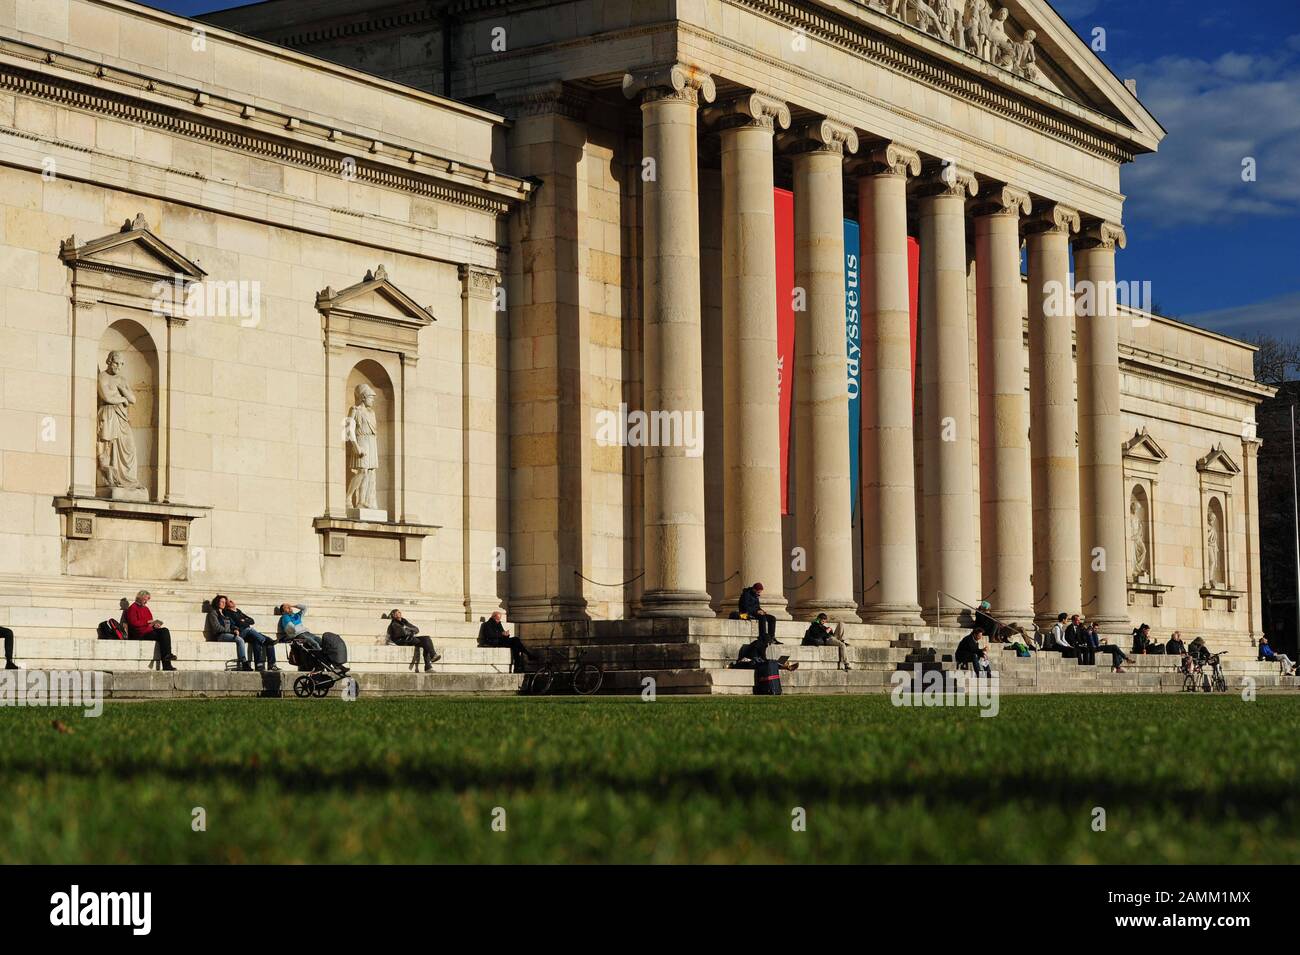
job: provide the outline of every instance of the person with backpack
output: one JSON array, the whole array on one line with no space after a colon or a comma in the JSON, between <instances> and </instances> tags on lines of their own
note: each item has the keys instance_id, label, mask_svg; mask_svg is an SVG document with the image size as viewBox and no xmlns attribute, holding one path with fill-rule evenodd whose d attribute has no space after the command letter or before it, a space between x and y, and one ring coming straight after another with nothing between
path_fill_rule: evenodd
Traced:
<instances>
[{"instance_id":1,"label":"person with backpack","mask_svg":"<svg viewBox=\"0 0 1300 955\"><path fill-rule=\"evenodd\" d=\"M177 658L173 652L170 632L160 620L155 620L147 606L152 594L145 590L141 590L137 594L134 602L126 610L122 618L127 630L127 639L138 640L153 640L161 662L163 670L172 671L176 669L172 664Z\"/></svg>"},{"instance_id":2,"label":"person with backpack","mask_svg":"<svg viewBox=\"0 0 1300 955\"><path fill-rule=\"evenodd\" d=\"M765 586L760 582L756 582L750 586L743 589L739 597L738 606L739 615L741 619L748 619L757 621L759 626L759 637L767 644L780 644L775 635L776 620L774 616L763 611L761 607L761 595Z\"/></svg>"},{"instance_id":3,"label":"person with backpack","mask_svg":"<svg viewBox=\"0 0 1300 955\"><path fill-rule=\"evenodd\" d=\"M217 594L209 603L204 625L204 634L206 639L213 642L234 642L236 647L237 661L237 669L241 671L251 671L252 667L247 658L246 640L234 630L226 614L227 598L223 595Z\"/></svg>"},{"instance_id":4,"label":"person with backpack","mask_svg":"<svg viewBox=\"0 0 1300 955\"><path fill-rule=\"evenodd\" d=\"M422 651L425 672L431 672L434 664L440 660L441 656L435 649L430 637L419 635L419 627L405 619L401 609L394 608L388 615L390 622L387 629L387 638L390 643L400 646L419 646Z\"/></svg>"},{"instance_id":5,"label":"person with backpack","mask_svg":"<svg viewBox=\"0 0 1300 955\"><path fill-rule=\"evenodd\" d=\"M280 668L276 665L275 648L275 640L262 634L254 628L255 620L239 609L234 598L227 597L224 612L234 631L251 645L256 671L278 672Z\"/></svg>"},{"instance_id":6,"label":"person with backpack","mask_svg":"<svg viewBox=\"0 0 1300 955\"><path fill-rule=\"evenodd\" d=\"M3 640L5 659L5 670L12 670L23 668L13 660L14 642L14 634L11 628L4 627L0 627L0 636Z\"/></svg>"},{"instance_id":7,"label":"person with backpack","mask_svg":"<svg viewBox=\"0 0 1300 955\"><path fill-rule=\"evenodd\" d=\"M843 625L838 623L834 632L830 629L828 614L821 612L810 624L802 640L802 646L834 646L838 647L839 667L846 671L850 669L846 654L847 648L846 642L843 638Z\"/></svg>"}]
</instances>

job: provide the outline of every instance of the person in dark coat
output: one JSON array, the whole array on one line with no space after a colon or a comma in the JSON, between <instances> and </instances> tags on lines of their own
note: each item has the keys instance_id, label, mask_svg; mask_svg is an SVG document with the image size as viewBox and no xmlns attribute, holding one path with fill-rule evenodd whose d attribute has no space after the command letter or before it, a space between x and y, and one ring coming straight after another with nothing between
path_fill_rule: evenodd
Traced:
<instances>
[{"instance_id":1,"label":"person in dark coat","mask_svg":"<svg viewBox=\"0 0 1300 955\"><path fill-rule=\"evenodd\" d=\"M1150 637L1150 625L1143 623L1133 631L1133 639L1132 652L1136 654L1147 654L1154 653L1159 645Z\"/></svg>"},{"instance_id":2,"label":"person in dark coat","mask_svg":"<svg viewBox=\"0 0 1300 955\"><path fill-rule=\"evenodd\" d=\"M737 659L731 666L732 668L753 669L767 660L767 643L760 638L749 643L743 644L738 653ZM799 662L779 662L780 669L792 671L799 669Z\"/></svg>"},{"instance_id":3,"label":"person in dark coat","mask_svg":"<svg viewBox=\"0 0 1300 955\"><path fill-rule=\"evenodd\" d=\"M1066 629L1066 639L1075 650L1076 657L1082 665L1095 665L1095 651L1089 639L1088 630L1084 625L1079 614L1075 614L1070 618L1070 622Z\"/></svg>"},{"instance_id":4,"label":"person in dark coat","mask_svg":"<svg viewBox=\"0 0 1300 955\"><path fill-rule=\"evenodd\" d=\"M847 646L845 641L842 637L843 630L842 625L837 625L837 631L831 631L828 614L822 612L811 622L802 640L802 646L834 646L838 648L839 660L839 666L847 672L850 668L846 653Z\"/></svg>"},{"instance_id":5,"label":"person in dark coat","mask_svg":"<svg viewBox=\"0 0 1300 955\"><path fill-rule=\"evenodd\" d=\"M522 642L505 630L501 620L501 612L497 611L481 624L478 637L478 646L497 648L508 647L511 651L512 668L518 670L520 657L526 657L530 662L536 659L535 654L528 650Z\"/></svg>"},{"instance_id":6,"label":"person in dark coat","mask_svg":"<svg viewBox=\"0 0 1300 955\"><path fill-rule=\"evenodd\" d=\"M974 625L976 629L980 630L987 639L992 640L997 637L1001 628L995 618L990 615L990 601L983 600L976 611L974 619Z\"/></svg>"},{"instance_id":7,"label":"person in dark coat","mask_svg":"<svg viewBox=\"0 0 1300 955\"><path fill-rule=\"evenodd\" d=\"M991 665L987 657L987 652L980 644L980 638L983 634L979 628L973 628L959 643L953 656L958 665L969 664L977 675L982 673L986 675L991 674Z\"/></svg>"},{"instance_id":8,"label":"person in dark coat","mask_svg":"<svg viewBox=\"0 0 1300 955\"><path fill-rule=\"evenodd\" d=\"M761 597L764 587L761 581L743 589L739 598L738 609L741 617L757 621L759 625L759 638L768 644L780 644L775 635L776 618L764 612L761 607Z\"/></svg>"},{"instance_id":9,"label":"person in dark coat","mask_svg":"<svg viewBox=\"0 0 1300 955\"><path fill-rule=\"evenodd\" d=\"M436 652L430 637L419 635L419 627L405 619L401 610L395 608L389 612L390 622L387 629L387 638L390 643L400 646L419 646L422 651L425 672L431 672L434 664L442 657Z\"/></svg>"}]
</instances>

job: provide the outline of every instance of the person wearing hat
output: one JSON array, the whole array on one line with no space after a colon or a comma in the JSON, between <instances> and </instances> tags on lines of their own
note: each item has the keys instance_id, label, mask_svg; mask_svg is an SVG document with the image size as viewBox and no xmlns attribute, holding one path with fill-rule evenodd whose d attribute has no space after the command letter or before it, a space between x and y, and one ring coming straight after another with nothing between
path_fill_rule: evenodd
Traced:
<instances>
[{"instance_id":1,"label":"person wearing hat","mask_svg":"<svg viewBox=\"0 0 1300 955\"><path fill-rule=\"evenodd\" d=\"M986 639L993 640L999 636L1000 627L997 621L989 612L991 606L989 600L982 600L979 605L974 616L974 628L980 630Z\"/></svg>"},{"instance_id":2,"label":"person wearing hat","mask_svg":"<svg viewBox=\"0 0 1300 955\"><path fill-rule=\"evenodd\" d=\"M739 597L738 610L742 619L757 620L759 627L759 638L765 645L780 644L775 635L776 618L764 612L761 607L761 595L765 586L760 582L756 582L750 586L743 589Z\"/></svg>"},{"instance_id":3,"label":"person wearing hat","mask_svg":"<svg viewBox=\"0 0 1300 955\"><path fill-rule=\"evenodd\" d=\"M810 624L802 640L802 646L836 646L838 650L840 668L846 671L850 669L846 653L847 646L843 636L843 624L837 624L835 630L832 631L827 613L821 612Z\"/></svg>"}]
</instances>

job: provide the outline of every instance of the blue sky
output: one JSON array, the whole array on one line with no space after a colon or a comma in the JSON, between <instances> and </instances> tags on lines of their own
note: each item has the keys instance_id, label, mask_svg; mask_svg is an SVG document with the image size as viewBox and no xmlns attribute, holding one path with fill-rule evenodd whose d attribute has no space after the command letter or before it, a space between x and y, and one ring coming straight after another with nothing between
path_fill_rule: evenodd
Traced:
<instances>
[{"instance_id":1,"label":"blue sky","mask_svg":"<svg viewBox=\"0 0 1300 955\"><path fill-rule=\"evenodd\" d=\"M1106 49L1097 53L1121 79L1137 79L1139 97L1169 132L1158 154L1140 158L1123 173L1129 243L1117 262L1121 279L1152 282L1153 298L1166 313L1240 338L1259 332L1300 339L1300 86L1300 0L1055 0L1054 6L1088 43L1096 27L1105 28ZM153 5L185 15L235 5L234 0L154 0ZM1242 160L1253 156L1258 174L1255 182L1242 181Z\"/></svg>"}]
</instances>

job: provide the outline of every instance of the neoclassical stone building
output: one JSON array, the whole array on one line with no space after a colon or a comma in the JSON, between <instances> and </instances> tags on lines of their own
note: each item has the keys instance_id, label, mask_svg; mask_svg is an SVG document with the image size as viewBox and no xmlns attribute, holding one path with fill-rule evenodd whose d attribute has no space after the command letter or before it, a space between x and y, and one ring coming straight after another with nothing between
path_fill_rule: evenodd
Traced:
<instances>
[{"instance_id":1,"label":"neoclassical stone building","mask_svg":"<svg viewBox=\"0 0 1300 955\"><path fill-rule=\"evenodd\" d=\"M4 381L0 620L53 629L89 625L103 601L142 584L196 599L215 590L313 598L359 620L395 603L444 619L473 620L499 606L517 621L713 615L731 607L742 583L766 582L765 604L780 615L830 614L891 629L954 624L963 607L987 596L999 616L1026 622L1080 609L1115 634L1137 623L1245 638L1260 632L1254 406L1270 392L1252 379L1250 346L1147 313L1113 279L1124 235L1121 167L1157 147L1165 131L1044 1L930 0L448 0L274 0L189 21L120 0L27 0L0 9L0 371ZM632 409L681 424L673 441L602 440L603 423Z\"/></svg>"}]
</instances>

